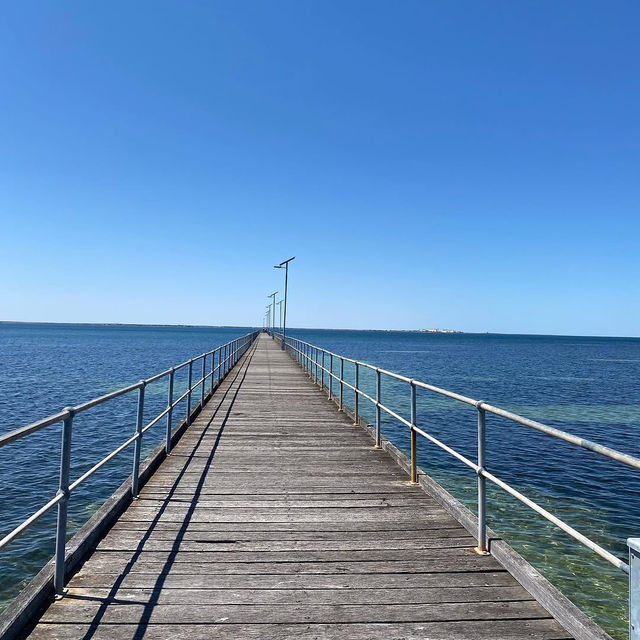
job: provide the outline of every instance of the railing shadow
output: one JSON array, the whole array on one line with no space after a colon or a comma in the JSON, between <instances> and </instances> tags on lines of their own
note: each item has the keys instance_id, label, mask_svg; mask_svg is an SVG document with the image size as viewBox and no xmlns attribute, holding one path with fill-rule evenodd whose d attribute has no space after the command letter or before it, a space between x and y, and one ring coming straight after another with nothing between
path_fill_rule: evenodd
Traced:
<instances>
[{"instance_id":1,"label":"railing shadow","mask_svg":"<svg viewBox=\"0 0 640 640\"><path fill-rule=\"evenodd\" d=\"M171 550L153 586L149 599L145 602L131 602L127 604L144 604L144 609L132 638L139 638L143 635L170 569L174 563L181 544L189 526L203 488L206 477L213 460L229 417L245 378L256 348L256 343L250 346L251 351L233 378L228 388L226 389L207 424L200 435L192 451L170 489L162 505L138 544L136 549L122 572L114 583L106 597L100 599L102 603L89 625L88 629L84 635L82 640L90 640L94 635L109 606L114 604L126 606L125 602L115 597L126 577L130 574L144 547L167 508L181 481L186 473L211 425L219 413L223 404L231 392L236 381L241 379L236 387L217 434L216 439L208 456L190 502L189 508L172 544ZM77 599L87 599L82 597Z\"/></svg>"}]
</instances>

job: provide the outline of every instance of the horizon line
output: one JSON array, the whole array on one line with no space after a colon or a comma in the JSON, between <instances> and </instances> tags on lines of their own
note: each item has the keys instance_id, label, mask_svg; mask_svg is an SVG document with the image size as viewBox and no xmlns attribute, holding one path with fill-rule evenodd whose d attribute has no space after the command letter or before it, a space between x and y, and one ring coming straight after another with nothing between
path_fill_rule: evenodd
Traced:
<instances>
[{"instance_id":1,"label":"horizon line","mask_svg":"<svg viewBox=\"0 0 640 640\"><path fill-rule=\"evenodd\" d=\"M309 327L289 327L288 330L322 331L346 331L420 333L432 335L500 335L523 336L562 337L640 339L640 336L610 335L573 334L539 333L516 333L489 331L469 331L441 329L433 332L426 329L384 329L362 328L331 328ZM0 324L20 324L27 325L31 324L44 325L108 326L157 327L220 329L233 328L262 329L256 325L237 325L233 324L221 325L214 325L163 323L110 322L88 322L38 321L8 320L0 320Z\"/></svg>"}]
</instances>

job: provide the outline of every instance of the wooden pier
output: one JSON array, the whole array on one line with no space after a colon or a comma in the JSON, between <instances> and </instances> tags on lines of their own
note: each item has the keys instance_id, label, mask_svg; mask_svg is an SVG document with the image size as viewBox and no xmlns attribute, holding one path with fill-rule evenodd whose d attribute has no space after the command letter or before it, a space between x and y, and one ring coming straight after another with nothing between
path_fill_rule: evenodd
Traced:
<instances>
[{"instance_id":1,"label":"wooden pier","mask_svg":"<svg viewBox=\"0 0 640 640\"><path fill-rule=\"evenodd\" d=\"M368 639L482 639L533 638L555 640L572 637L493 557L474 554L475 540L438 502L417 485L409 485L407 476L386 451L373 449L371 437L339 411L277 343L263 334L242 358L140 493L69 581L66 595L48 606L27 632L30 638L171 639L315 638Z\"/></svg>"}]
</instances>

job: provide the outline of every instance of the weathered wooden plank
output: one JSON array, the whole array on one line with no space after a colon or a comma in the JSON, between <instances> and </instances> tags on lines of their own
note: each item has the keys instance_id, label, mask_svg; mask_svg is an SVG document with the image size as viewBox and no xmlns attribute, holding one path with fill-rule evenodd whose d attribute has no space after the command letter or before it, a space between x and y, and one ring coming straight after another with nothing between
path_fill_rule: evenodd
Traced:
<instances>
[{"instance_id":1,"label":"weathered wooden plank","mask_svg":"<svg viewBox=\"0 0 640 640\"><path fill-rule=\"evenodd\" d=\"M170 572L175 574L196 575L203 573L217 573L225 575L268 574L312 574L316 573L329 574L360 573L396 573L419 572L442 573L478 571L496 571L501 567L494 559L469 554L446 558L436 558L429 560L420 558L409 561L298 562L196 562L135 562L129 570L137 572L157 575ZM114 573L114 560L103 555L93 556L85 563L80 573L89 572Z\"/></svg>"},{"instance_id":2,"label":"weathered wooden plank","mask_svg":"<svg viewBox=\"0 0 640 640\"><path fill-rule=\"evenodd\" d=\"M409 530L400 523L392 521L326 521L309 523L303 522L220 522L214 523L179 520L173 521L125 520L121 518L113 528L114 530L127 529L132 530L169 531L226 531L249 532L255 531L274 532L317 532L319 536L325 533L344 533L349 535L353 532L406 532L407 537L413 536L424 530L455 527L455 521L448 515L426 515L414 522L414 528Z\"/></svg>"},{"instance_id":3,"label":"weathered wooden plank","mask_svg":"<svg viewBox=\"0 0 640 640\"><path fill-rule=\"evenodd\" d=\"M352 589L363 590L377 588L389 590L406 588L410 589L460 587L469 588L483 586L483 587L514 586L513 578L504 570L486 572L414 573L369 573L357 574L353 573L323 574L252 574L249 581L240 579L235 575L224 575L219 573L191 575L169 572L161 575L162 590L175 589L193 591L212 589L225 589L234 593L239 590L248 588L269 590L274 589L301 590L332 589L343 591ZM121 589L158 588L158 575L133 572L124 574L112 573L88 573L81 572L74 577L72 588L112 588L116 583Z\"/></svg>"},{"instance_id":4,"label":"weathered wooden plank","mask_svg":"<svg viewBox=\"0 0 640 640\"><path fill-rule=\"evenodd\" d=\"M170 505L165 508L142 507L136 505L125 512L121 518L123 522L131 520L150 520L157 519L171 521L183 521L188 514L189 521L214 523L221 522L326 522L359 521L404 523L408 528L419 521L421 514L419 509L399 507L391 508L364 508L354 507L346 509L339 508L295 509L278 508L230 509L197 509L190 510L188 506L176 506Z\"/></svg>"},{"instance_id":5,"label":"weathered wooden plank","mask_svg":"<svg viewBox=\"0 0 640 640\"><path fill-rule=\"evenodd\" d=\"M361 605L317 605L306 603L271 605L201 605L187 604L152 606L119 603L105 606L100 612L101 624L129 624L143 620L148 624L170 624L180 619L191 624L205 623L214 624L263 624L267 623L288 624L303 622L307 624L398 622L422 622L464 620L494 620L544 618L549 616L539 604L532 600L509 602L473 602L428 604L430 603L390 605L381 603ZM69 598L48 609L43 616L43 622L90 624L100 607L98 603L86 603L79 599Z\"/></svg>"},{"instance_id":6,"label":"weathered wooden plank","mask_svg":"<svg viewBox=\"0 0 640 640\"><path fill-rule=\"evenodd\" d=\"M285 638L293 640L370 640L374 638L393 640L513 640L536 638L540 640L565 640L571 637L563 633L553 619L524 619L512 621L474 621L422 623L404 623L316 624L300 623L287 625L279 624L250 624L220 625L182 623L165 625L125 624L74 625L70 624L40 624L30 636L35 640L68 640L72 638L91 638L95 640L129 640L142 637L143 631L145 640L209 640L213 637L217 640L281 640Z\"/></svg>"},{"instance_id":7,"label":"weathered wooden plank","mask_svg":"<svg viewBox=\"0 0 640 640\"><path fill-rule=\"evenodd\" d=\"M217 550L214 545L205 545L205 549L193 550L186 550L179 546L174 549L159 551L147 550L121 551L95 550L91 560L98 564L102 562L118 565L125 565L133 560L138 566L155 563L187 564L196 563L307 563L371 562L375 561L384 562L404 561L414 558L422 563L428 560L457 559L464 563L466 556L478 557L473 551L470 545L450 545L417 548L413 554L408 549L387 549L343 550L263 551Z\"/></svg>"},{"instance_id":8,"label":"weathered wooden plank","mask_svg":"<svg viewBox=\"0 0 640 640\"><path fill-rule=\"evenodd\" d=\"M211 499L203 498L197 499L184 496L174 496L164 499L157 499L144 496L137 500L136 507L150 507L155 508L164 507L190 507L194 506L199 509L263 509L267 508L306 509L332 508L345 509L354 507L361 508L385 508L413 506L419 507L423 504L419 497L411 498L387 498L383 499L371 498L331 500L290 499L282 500L272 499L268 500L256 499Z\"/></svg>"},{"instance_id":9,"label":"weathered wooden plank","mask_svg":"<svg viewBox=\"0 0 640 640\"><path fill-rule=\"evenodd\" d=\"M69 606L77 606L70 601L77 599L89 612L93 606L94 613L103 605L149 604L153 606L182 604L199 605L280 605L305 604L313 605L384 604L417 604L528 601L532 600L531 595L519 585L502 586L413 588L329 589L257 589L251 588L239 589L217 588L197 589L132 589L120 588L114 594L111 588L72 588L68 590Z\"/></svg>"},{"instance_id":10,"label":"weathered wooden plank","mask_svg":"<svg viewBox=\"0 0 640 640\"><path fill-rule=\"evenodd\" d=\"M336 545L346 548L387 548L398 547L418 550L424 546L445 544L444 539L452 538L452 546L459 546L472 538L464 538L460 530L445 528L435 528L408 533L404 536L401 531L353 531L345 532L339 531L317 532L301 530L243 531L231 528L227 529L182 529L177 522L173 529L155 529L149 532L146 528L128 529L120 528L106 537L100 549L107 549L108 545L133 544L141 544L151 541L160 544L177 540L181 543L201 542L215 544L230 544L250 546L261 545L275 549L289 545L311 545L315 543L318 549L329 548Z\"/></svg>"},{"instance_id":11,"label":"weathered wooden plank","mask_svg":"<svg viewBox=\"0 0 640 640\"><path fill-rule=\"evenodd\" d=\"M463 537L429 537L422 540L409 539L373 540L360 540L356 541L343 539L324 541L313 539L305 541L275 541L251 542L235 541L224 538L200 534L196 537L191 536L188 540L181 537L177 543L174 536L170 539L149 538L142 541L139 535L134 537L126 536L108 536L97 547L96 551L174 551L177 546L181 552L198 552L214 550L218 552L248 552L252 553L265 552L280 552L294 553L308 551L322 552L337 551L355 551L404 550L414 551L418 554L427 549L440 548L471 548L476 542L471 536Z\"/></svg>"}]
</instances>

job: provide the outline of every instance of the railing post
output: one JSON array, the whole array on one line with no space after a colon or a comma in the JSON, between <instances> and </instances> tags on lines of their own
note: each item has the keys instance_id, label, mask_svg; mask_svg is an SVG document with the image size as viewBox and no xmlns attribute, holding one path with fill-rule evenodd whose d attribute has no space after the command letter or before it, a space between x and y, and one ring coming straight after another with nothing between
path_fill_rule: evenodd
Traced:
<instances>
[{"instance_id":1,"label":"railing post","mask_svg":"<svg viewBox=\"0 0 640 640\"><path fill-rule=\"evenodd\" d=\"M201 410L204 405L205 393L205 385L206 363L206 354L203 354L202 366L202 370L201 395Z\"/></svg>"},{"instance_id":2,"label":"railing post","mask_svg":"<svg viewBox=\"0 0 640 640\"><path fill-rule=\"evenodd\" d=\"M211 372L210 370L211 382L210 393L212 394L214 390L214 379L215 357L215 348L211 353Z\"/></svg>"},{"instance_id":3,"label":"railing post","mask_svg":"<svg viewBox=\"0 0 640 640\"><path fill-rule=\"evenodd\" d=\"M410 384L411 394L411 427L410 431L411 441L411 450L410 473L410 482L414 484L417 483L417 452L416 433L415 429L416 425L416 386L412 380Z\"/></svg>"},{"instance_id":4,"label":"railing post","mask_svg":"<svg viewBox=\"0 0 640 640\"><path fill-rule=\"evenodd\" d=\"M188 367L188 387L187 400L186 423L188 427L191 423L191 406L192 384L193 360L190 360Z\"/></svg>"},{"instance_id":5,"label":"railing post","mask_svg":"<svg viewBox=\"0 0 640 640\"><path fill-rule=\"evenodd\" d=\"M169 376L168 399L168 408L166 424L166 433L165 450L167 455L169 455L171 451L171 440L173 403L174 381L175 370L172 366Z\"/></svg>"},{"instance_id":6,"label":"railing post","mask_svg":"<svg viewBox=\"0 0 640 640\"><path fill-rule=\"evenodd\" d=\"M355 362L354 385L355 388L354 393L354 426L358 426L359 422L359 366L358 362Z\"/></svg>"},{"instance_id":7,"label":"railing post","mask_svg":"<svg viewBox=\"0 0 640 640\"><path fill-rule=\"evenodd\" d=\"M55 593L59 596L63 594L65 574L65 556L69 492L72 428L74 412L71 407L67 407L68 416L64 419L62 427L61 454L58 494L63 496L58 505L56 531L55 554L54 587Z\"/></svg>"},{"instance_id":8,"label":"railing post","mask_svg":"<svg viewBox=\"0 0 640 640\"><path fill-rule=\"evenodd\" d=\"M344 377L344 359L345 358L341 357L340 368L340 375L339 398L339 411L343 411L343 397L344 387L343 383Z\"/></svg>"},{"instance_id":9,"label":"railing post","mask_svg":"<svg viewBox=\"0 0 640 640\"><path fill-rule=\"evenodd\" d=\"M486 515L486 480L483 474L485 464L486 442L486 417L481 401L476 404L478 415L478 423L477 462L478 466L477 481L478 519L478 545L475 551L480 554L487 554Z\"/></svg>"},{"instance_id":10,"label":"railing post","mask_svg":"<svg viewBox=\"0 0 640 640\"><path fill-rule=\"evenodd\" d=\"M376 368L376 413L375 436L375 443L374 448L378 449L381 448L381 411L380 407L381 399L381 377L380 370Z\"/></svg>"},{"instance_id":11,"label":"railing post","mask_svg":"<svg viewBox=\"0 0 640 640\"><path fill-rule=\"evenodd\" d=\"M640 538L628 538L627 543L629 551L629 640L640 640Z\"/></svg>"},{"instance_id":12,"label":"railing post","mask_svg":"<svg viewBox=\"0 0 640 640\"><path fill-rule=\"evenodd\" d=\"M333 400L333 388L332 390L333 384L333 355L331 352L330 357L330 371L328 383L329 391L329 400Z\"/></svg>"},{"instance_id":13,"label":"railing post","mask_svg":"<svg viewBox=\"0 0 640 640\"><path fill-rule=\"evenodd\" d=\"M132 494L134 499L138 498L139 488L139 471L141 452L142 430L144 407L145 388L146 384L144 381L140 381L140 386L138 390L138 400L136 426L136 438L134 442L134 455L132 477Z\"/></svg>"},{"instance_id":14,"label":"railing post","mask_svg":"<svg viewBox=\"0 0 640 640\"><path fill-rule=\"evenodd\" d=\"M321 368L321 389L324 390L325 386L324 382L325 376L325 353L323 349L322 353Z\"/></svg>"}]
</instances>

